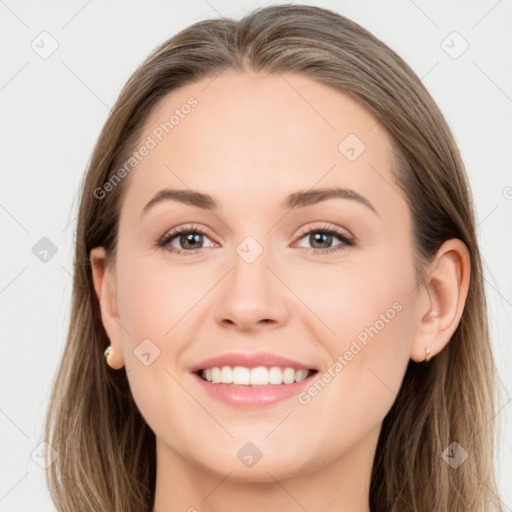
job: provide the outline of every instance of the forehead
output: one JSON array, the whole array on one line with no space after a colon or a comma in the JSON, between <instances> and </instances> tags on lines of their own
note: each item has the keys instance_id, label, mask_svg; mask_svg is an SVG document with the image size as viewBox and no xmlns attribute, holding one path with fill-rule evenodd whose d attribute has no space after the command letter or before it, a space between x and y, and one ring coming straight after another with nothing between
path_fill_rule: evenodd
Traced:
<instances>
[{"instance_id":1,"label":"forehead","mask_svg":"<svg viewBox=\"0 0 512 512\"><path fill-rule=\"evenodd\" d=\"M391 189L391 139L375 116L347 94L298 74L257 75L244 72L226 71L215 77L207 77L170 93L161 100L149 117L138 145L146 143L152 147L136 166L129 179L129 188L125 202L140 212L151 196L165 187L200 190L235 205L234 197L249 203L252 197L262 205L262 199L281 198L296 189L309 189L315 187L345 186L368 196L380 196L373 203L386 200L386 194L398 194Z\"/></svg>"}]
</instances>

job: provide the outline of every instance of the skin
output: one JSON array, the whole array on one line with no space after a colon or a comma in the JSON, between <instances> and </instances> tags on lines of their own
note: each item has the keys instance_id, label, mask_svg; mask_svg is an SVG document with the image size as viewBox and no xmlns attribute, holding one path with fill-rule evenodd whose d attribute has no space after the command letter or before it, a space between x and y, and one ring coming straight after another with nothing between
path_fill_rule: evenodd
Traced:
<instances>
[{"instance_id":1,"label":"skin","mask_svg":"<svg viewBox=\"0 0 512 512\"><path fill-rule=\"evenodd\" d=\"M93 249L90 256L96 293L102 304L102 320L114 350L108 364L119 370L125 366L136 403L157 438L157 477L155 511L318 511L368 512L370 472L382 421L392 405L410 359L424 361L426 346L436 355L445 347L460 321L469 282L469 259L465 245L457 240L445 241L420 287L415 281L410 209L391 176L390 138L373 115L345 94L299 75L260 75L227 71L212 81L211 77L168 94L151 114L141 141L193 95L199 103L138 165L126 179L127 193L121 208L117 260L107 267L103 247ZM242 410L211 398L198 385L188 368L204 359L228 352L270 352L308 363L324 372L350 347L352 340L398 302L402 310L305 406L294 397L266 407ZM334 198L297 209L282 209L281 202L292 192L336 186L353 189L369 200L379 214L354 200ZM192 189L209 194L220 204L216 213L170 200L160 202L141 216L144 206L162 188ZM195 254L177 254L157 246L157 240L173 228L193 224L207 232ZM306 231L331 226L357 238L351 247L336 239L315 245ZM349 161L337 147L351 132L364 142L366 149L355 161ZM263 247L263 253L250 265L235 250L250 235ZM137 346L148 337L161 353L148 367L133 354ZM263 457L250 469L240 462L236 454L248 441L257 446ZM172 245L185 251L177 236Z\"/></svg>"}]
</instances>

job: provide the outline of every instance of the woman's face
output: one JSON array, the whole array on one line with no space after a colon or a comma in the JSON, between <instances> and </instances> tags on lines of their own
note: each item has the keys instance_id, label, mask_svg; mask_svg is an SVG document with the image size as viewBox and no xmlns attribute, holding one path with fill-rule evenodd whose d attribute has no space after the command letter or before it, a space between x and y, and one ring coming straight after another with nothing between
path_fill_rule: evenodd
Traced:
<instances>
[{"instance_id":1,"label":"woman's face","mask_svg":"<svg viewBox=\"0 0 512 512\"><path fill-rule=\"evenodd\" d=\"M263 76L227 71L216 78L209 77L167 95L153 111L138 145L140 161L125 179L127 188L121 211L115 277L115 299L120 327L111 339L115 351L121 352L135 401L157 438L159 457L190 464L207 472L249 480L279 479L314 470L344 456L357 462L362 453L373 453L382 421L393 403L411 355L411 341L418 316L409 208L393 178L390 140L377 119L347 95L296 74ZM263 384L269 377L272 382L299 380L297 384ZM210 368L207 382L195 371ZM300 369L317 371L305 378ZM238 384L228 384L233 373Z\"/></svg>"}]
</instances>

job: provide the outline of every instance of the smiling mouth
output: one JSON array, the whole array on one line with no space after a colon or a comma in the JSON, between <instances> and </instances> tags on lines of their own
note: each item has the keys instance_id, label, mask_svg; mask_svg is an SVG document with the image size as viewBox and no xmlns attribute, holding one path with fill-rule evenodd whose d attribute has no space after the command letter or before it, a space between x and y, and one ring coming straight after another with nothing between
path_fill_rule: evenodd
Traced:
<instances>
[{"instance_id":1,"label":"smiling mouth","mask_svg":"<svg viewBox=\"0 0 512 512\"><path fill-rule=\"evenodd\" d=\"M288 385L301 382L317 373L316 369L296 369L289 367L284 367L274 366L270 367L262 366L251 368L240 366L224 366L220 367L212 367L194 372L203 380L215 384L225 384L249 386L284 385Z\"/></svg>"}]
</instances>

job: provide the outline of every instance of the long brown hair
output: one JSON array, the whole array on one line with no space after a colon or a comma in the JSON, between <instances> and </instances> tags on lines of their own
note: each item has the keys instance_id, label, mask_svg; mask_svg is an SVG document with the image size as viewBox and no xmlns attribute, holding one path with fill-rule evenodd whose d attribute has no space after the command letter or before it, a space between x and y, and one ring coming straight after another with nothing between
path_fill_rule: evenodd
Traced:
<instances>
[{"instance_id":1,"label":"long brown hair","mask_svg":"<svg viewBox=\"0 0 512 512\"><path fill-rule=\"evenodd\" d=\"M425 277L423 270L444 241L456 237L466 243L472 263L468 296L460 323L447 347L428 363L409 363L401 389L381 428L371 479L370 505L373 512L449 512L502 510L496 492L493 460L495 389L495 371L489 339L481 259L475 233L474 213L465 169L452 134L440 110L415 73L394 51L355 22L328 10L310 6L282 5L258 9L240 20L216 19L195 23L156 48L130 78L121 93L97 141L82 188L76 235L72 310L68 338L49 404L45 437L59 456L46 472L52 498L60 512L150 512L154 501L156 466L155 437L134 403L125 372L113 370L104 363L103 352L109 343L100 318L100 307L94 293L89 255L91 248L105 246L110 263L114 262L119 214L125 188L123 180L102 200L95 191L111 179L136 146L149 115L162 98L175 89L229 69L274 73L296 72L348 94L373 113L393 138L396 164L393 175L412 211L418 285ZM456 470L443 460L442 453L454 441L470 454Z\"/></svg>"}]
</instances>

